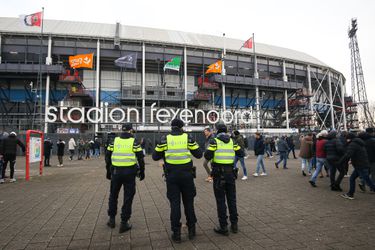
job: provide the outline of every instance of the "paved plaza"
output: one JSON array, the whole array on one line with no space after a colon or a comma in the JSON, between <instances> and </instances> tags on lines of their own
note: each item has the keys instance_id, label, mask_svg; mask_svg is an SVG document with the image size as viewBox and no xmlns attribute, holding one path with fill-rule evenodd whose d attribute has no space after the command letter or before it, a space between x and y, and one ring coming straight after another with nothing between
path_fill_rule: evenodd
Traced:
<instances>
[{"instance_id":1,"label":"paved plaza","mask_svg":"<svg viewBox=\"0 0 375 250\"><path fill-rule=\"evenodd\" d=\"M133 202L132 230L123 234L118 233L119 216L117 216L117 227L112 230L106 226L109 186L109 181L105 179L105 169L103 160L70 161L66 159L64 168L56 168L57 159L54 155L51 162L54 167L46 168L43 177L34 176L28 183L23 180L24 158L20 157L17 163L17 182L0 185L0 249L7 249L307 249L375 249L375 195L357 192L353 201L345 200L338 193L330 191L328 178L317 178L317 189L310 186L307 177L302 176L299 169L299 160L290 160L289 170L275 169L274 159L266 159L266 165L269 177L250 177L248 181L237 180L237 192L239 219L239 233L228 236L217 235L212 231L217 222L216 207L212 185L204 181L205 173L201 160L196 160L195 164L198 168L198 176L196 180L197 194L195 205L198 220L196 240L188 241L187 236L187 228L183 228L182 233L183 242L179 245L172 242L170 236L169 205L166 195L166 188L162 176L162 170L150 157L146 157L146 179L141 182L137 181L137 192ZM255 157L249 157L246 161L250 174L255 170ZM343 191L348 190L348 178L344 178ZM31 174L36 175L36 165Z\"/></svg>"}]
</instances>

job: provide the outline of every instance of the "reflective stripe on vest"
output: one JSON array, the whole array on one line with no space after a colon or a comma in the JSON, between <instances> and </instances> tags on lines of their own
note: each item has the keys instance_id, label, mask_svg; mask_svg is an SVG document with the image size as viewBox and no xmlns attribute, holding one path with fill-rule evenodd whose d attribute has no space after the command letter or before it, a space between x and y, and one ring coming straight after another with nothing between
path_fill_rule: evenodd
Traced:
<instances>
[{"instance_id":1,"label":"reflective stripe on vest","mask_svg":"<svg viewBox=\"0 0 375 250\"><path fill-rule=\"evenodd\" d=\"M167 135L167 149L165 152L165 158L166 162L173 165L186 164L190 162L191 162L191 154L189 149L188 151L188 136L185 132L181 135Z\"/></svg>"},{"instance_id":2,"label":"reflective stripe on vest","mask_svg":"<svg viewBox=\"0 0 375 250\"><path fill-rule=\"evenodd\" d=\"M123 139L119 137L116 137L114 141L113 148L113 152L111 157L112 165L118 167L127 167L134 166L136 163L136 156L133 150L134 140L136 139L132 138Z\"/></svg>"},{"instance_id":3,"label":"reflective stripe on vest","mask_svg":"<svg viewBox=\"0 0 375 250\"><path fill-rule=\"evenodd\" d=\"M213 161L214 163L223 164L233 164L234 162L235 154L233 141L231 138L230 141L227 143L225 143L220 140L216 138L215 139L217 146L217 148L214 155Z\"/></svg>"}]
</instances>

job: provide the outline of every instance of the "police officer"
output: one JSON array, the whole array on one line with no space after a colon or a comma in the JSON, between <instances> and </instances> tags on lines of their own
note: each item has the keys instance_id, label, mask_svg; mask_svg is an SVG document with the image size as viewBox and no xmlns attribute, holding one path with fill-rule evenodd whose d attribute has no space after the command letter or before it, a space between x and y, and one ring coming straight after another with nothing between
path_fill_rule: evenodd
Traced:
<instances>
[{"instance_id":1,"label":"police officer","mask_svg":"<svg viewBox=\"0 0 375 250\"><path fill-rule=\"evenodd\" d=\"M198 159L202 157L202 152L198 145L191 136L183 132L184 123L179 119L174 119L171 123L172 129L171 134L162 137L160 142L156 146L152 156L153 160L157 161L161 159L164 159L164 170L166 178L167 190L167 197L170 202L171 211L170 216L172 233L172 240L177 243L181 243L181 211L180 204L181 196L183 202L185 214L187 222L189 239L193 239L196 233L195 229L195 225L197 221L194 209L194 198L196 195L196 190L193 178L195 177L195 173L192 160L191 155Z\"/></svg>"},{"instance_id":2,"label":"police officer","mask_svg":"<svg viewBox=\"0 0 375 250\"><path fill-rule=\"evenodd\" d=\"M141 181L145 178L144 167L144 157L141 146L139 144L135 139L133 135L134 131L131 124L124 124L122 127L122 132L120 136L115 138L113 144L107 145L106 164L111 163L110 173L107 172L107 178L112 180L111 182L108 213L109 219L107 225L111 228L115 228L115 218L117 211L118 195L123 185L124 187L124 196L121 217L121 223L119 233L125 232L131 229L131 224L127 221L130 219L132 210L132 203L136 190L136 184L135 180L137 173Z\"/></svg>"},{"instance_id":3,"label":"police officer","mask_svg":"<svg viewBox=\"0 0 375 250\"><path fill-rule=\"evenodd\" d=\"M219 124L216 126L217 130L217 134L216 138L212 138L209 143L209 145L204 154L206 160L211 161L214 191L214 193L216 200L219 222L220 226L215 228L214 231L219 234L225 235L229 235L227 219L227 212L226 199L230 215L231 229L233 233L238 233L238 218L236 200L236 191L235 180L237 177L237 171L234 167L234 160L235 156L242 157L244 156L243 151L230 137L227 133L227 127L223 124Z\"/></svg>"}]
</instances>

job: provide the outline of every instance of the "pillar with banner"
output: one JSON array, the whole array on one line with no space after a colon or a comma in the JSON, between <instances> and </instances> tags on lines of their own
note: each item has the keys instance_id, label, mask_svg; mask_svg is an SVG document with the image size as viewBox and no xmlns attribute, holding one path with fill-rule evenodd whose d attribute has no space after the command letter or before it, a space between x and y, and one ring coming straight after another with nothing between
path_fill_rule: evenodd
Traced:
<instances>
[{"instance_id":1,"label":"pillar with banner","mask_svg":"<svg viewBox=\"0 0 375 250\"><path fill-rule=\"evenodd\" d=\"M26 181L29 181L30 177L30 164L33 163L39 162L39 174L42 175L43 173L43 168L44 146L44 136L43 132L35 130L27 130L26 135L26 170L25 177Z\"/></svg>"}]
</instances>

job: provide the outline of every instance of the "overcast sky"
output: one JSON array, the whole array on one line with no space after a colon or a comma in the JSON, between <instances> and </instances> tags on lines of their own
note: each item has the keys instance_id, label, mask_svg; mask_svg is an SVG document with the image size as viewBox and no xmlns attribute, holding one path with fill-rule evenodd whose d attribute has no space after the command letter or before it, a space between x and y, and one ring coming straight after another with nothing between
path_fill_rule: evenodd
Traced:
<instances>
[{"instance_id":1,"label":"overcast sky","mask_svg":"<svg viewBox=\"0 0 375 250\"><path fill-rule=\"evenodd\" d=\"M352 17L357 17L359 29L357 33L368 96L371 101L375 101L375 74L371 74L374 69L375 49L375 1L371 0L245 0L217 0L213 1L195 0L182 1L176 0L108 0L104 1L72 0L55 1L49 0L16 0L8 1L2 0L0 11L0 16L11 17L36 12L45 6L45 18L53 19L107 23L114 23L118 21L126 25L151 27L209 34L220 36L224 31L228 37L246 40L254 32L258 42L294 49L310 54L343 73L347 81L347 90L350 91L350 59L349 42L347 31Z\"/></svg>"}]
</instances>

